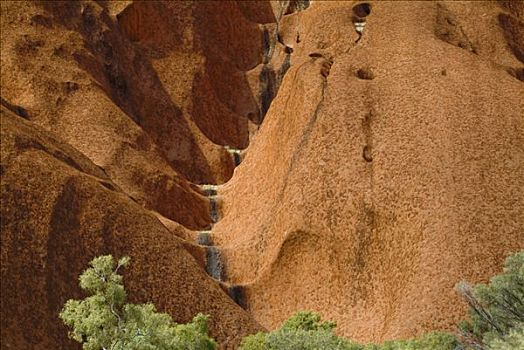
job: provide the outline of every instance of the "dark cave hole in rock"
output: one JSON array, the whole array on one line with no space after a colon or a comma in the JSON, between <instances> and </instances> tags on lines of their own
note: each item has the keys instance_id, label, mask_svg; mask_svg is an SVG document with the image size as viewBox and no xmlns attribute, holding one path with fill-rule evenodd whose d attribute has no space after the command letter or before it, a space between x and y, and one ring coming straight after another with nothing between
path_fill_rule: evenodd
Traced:
<instances>
[{"instance_id":1,"label":"dark cave hole in rock","mask_svg":"<svg viewBox=\"0 0 524 350\"><path fill-rule=\"evenodd\" d=\"M372 162L373 160L371 152L371 147L366 145L363 149L363 157L366 162Z\"/></svg>"},{"instance_id":2,"label":"dark cave hole in rock","mask_svg":"<svg viewBox=\"0 0 524 350\"><path fill-rule=\"evenodd\" d=\"M374 75L371 69L367 68L362 68L357 70L356 75L359 79L366 80L372 80L374 79Z\"/></svg>"},{"instance_id":3,"label":"dark cave hole in rock","mask_svg":"<svg viewBox=\"0 0 524 350\"><path fill-rule=\"evenodd\" d=\"M262 124L261 123L261 121L260 112L258 111L256 112L249 112L246 116L248 120L258 125Z\"/></svg>"},{"instance_id":4,"label":"dark cave hole in rock","mask_svg":"<svg viewBox=\"0 0 524 350\"><path fill-rule=\"evenodd\" d=\"M371 13L371 5L368 3L362 3L355 5L352 9L354 15L358 17L363 18L367 16Z\"/></svg>"},{"instance_id":5,"label":"dark cave hole in rock","mask_svg":"<svg viewBox=\"0 0 524 350\"><path fill-rule=\"evenodd\" d=\"M302 11L306 9L310 6L310 0L291 0L288 5L288 6L284 15L288 15L293 13L296 12Z\"/></svg>"},{"instance_id":6,"label":"dark cave hole in rock","mask_svg":"<svg viewBox=\"0 0 524 350\"><path fill-rule=\"evenodd\" d=\"M241 162L241 157L239 153L235 152L234 154L233 152L233 157L235 166L239 166Z\"/></svg>"}]
</instances>

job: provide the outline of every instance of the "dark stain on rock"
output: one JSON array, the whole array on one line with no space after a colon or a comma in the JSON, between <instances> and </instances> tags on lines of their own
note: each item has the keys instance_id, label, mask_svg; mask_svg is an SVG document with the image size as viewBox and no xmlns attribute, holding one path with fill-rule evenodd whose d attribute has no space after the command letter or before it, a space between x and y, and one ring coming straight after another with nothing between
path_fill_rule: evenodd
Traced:
<instances>
[{"instance_id":1,"label":"dark stain on rock","mask_svg":"<svg viewBox=\"0 0 524 350\"><path fill-rule=\"evenodd\" d=\"M435 31L436 37L443 41L476 54L477 52L476 47L470 40L465 33L458 20L450 10L441 3L437 4Z\"/></svg>"},{"instance_id":2,"label":"dark stain on rock","mask_svg":"<svg viewBox=\"0 0 524 350\"><path fill-rule=\"evenodd\" d=\"M372 80L374 79L374 75L373 71L369 68L361 68L356 71L356 75L359 79L366 80Z\"/></svg>"},{"instance_id":3,"label":"dark stain on rock","mask_svg":"<svg viewBox=\"0 0 524 350\"><path fill-rule=\"evenodd\" d=\"M55 158L72 167L80 171L83 171L82 167L72 158L58 149L54 149L48 148L43 145L39 142L35 140L25 138L21 136L15 136L15 147L22 151L32 149L39 150L44 152Z\"/></svg>"},{"instance_id":4,"label":"dark stain on rock","mask_svg":"<svg viewBox=\"0 0 524 350\"><path fill-rule=\"evenodd\" d=\"M275 88L275 73L272 69L265 65L262 69L259 77L260 87L260 95L261 117L260 123L262 121L267 112L276 93Z\"/></svg>"},{"instance_id":5,"label":"dark stain on rock","mask_svg":"<svg viewBox=\"0 0 524 350\"><path fill-rule=\"evenodd\" d=\"M62 191L54 203L50 225L50 229L47 242L47 260L45 265L46 271L46 285L48 309L51 313L57 315L66 299L64 292L71 289L76 283L78 276L78 271L70 267L87 263L87 257L77 256L77 252L82 251L82 240L79 235L81 224L82 200L81 195L78 190L78 178L72 177L65 182ZM72 294L66 297L69 298L74 296ZM79 293L75 296L79 298Z\"/></svg>"},{"instance_id":6,"label":"dark stain on rock","mask_svg":"<svg viewBox=\"0 0 524 350\"><path fill-rule=\"evenodd\" d=\"M366 162L372 162L373 160L372 156L371 147L368 145L367 145L363 147L363 157Z\"/></svg>"},{"instance_id":7,"label":"dark stain on rock","mask_svg":"<svg viewBox=\"0 0 524 350\"><path fill-rule=\"evenodd\" d=\"M504 36L509 47L515 56L518 60L524 63L524 25L522 21L511 15L505 13L501 13L498 17L498 21L500 26L503 30Z\"/></svg>"},{"instance_id":8,"label":"dark stain on rock","mask_svg":"<svg viewBox=\"0 0 524 350\"><path fill-rule=\"evenodd\" d=\"M263 31L262 32L262 39L263 59L263 63L265 64L269 62L271 53L271 44L270 37L268 29L264 27Z\"/></svg>"},{"instance_id":9,"label":"dark stain on rock","mask_svg":"<svg viewBox=\"0 0 524 350\"><path fill-rule=\"evenodd\" d=\"M17 115L27 120L31 119L27 110L24 108L20 106L12 104L7 101L3 98L0 98L0 101L1 105Z\"/></svg>"},{"instance_id":10,"label":"dark stain on rock","mask_svg":"<svg viewBox=\"0 0 524 350\"><path fill-rule=\"evenodd\" d=\"M47 28L52 28L52 19L48 17L46 17L42 15L36 15L30 18L32 19L30 21L31 25L38 25Z\"/></svg>"},{"instance_id":11,"label":"dark stain on rock","mask_svg":"<svg viewBox=\"0 0 524 350\"><path fill-rule=\"evenodd\" d=\"M310 6L310 0L290 0L286 10L284 14L286 15L305 10L306 9Z\"/></svg>"},{"instance_id":12,"label":"dark stain on rock","mask_svg":"<svg viewBox=\"0 0 524 350\"><path fill-rule=\"evenodd\" d=\"M229 287L228 292L229 295L234 302L245 310L249 309L248 308L247 301L245 294L244 287L239 285L233 285Z\"/></svg>"}]
</instances>

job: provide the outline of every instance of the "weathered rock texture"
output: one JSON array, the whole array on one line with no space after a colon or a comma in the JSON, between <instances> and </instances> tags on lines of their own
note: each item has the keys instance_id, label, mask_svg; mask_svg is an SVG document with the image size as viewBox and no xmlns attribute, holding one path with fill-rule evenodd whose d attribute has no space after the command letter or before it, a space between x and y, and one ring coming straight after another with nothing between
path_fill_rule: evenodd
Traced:
<instances>
[{"instance_id":1,"label":"weathered rock texture","mask_svg":"<svg viewBox=\"0 0 524 350\"><path fill-rule=\"evenodd\" d=\"M340 334L365 342L416 335L434 329L449 329L465 315L465 306L452 289L459 280L484 281L498 272L506 255L524 248L524 24L524 4L518 1L454 2L248 1L155 1L1 2L2 125L1 194L1 257L2 349L74 348L56 315L66 299L81 296L76 279L91 258L99 254L130 255L134 262L125 277L132 301L151 301L179 321L186 322L199 310L212 315L212 333L224 347L234 347L243 335L275 326L298 310L311 309L337 322ZM205 274L210 249L220 271L221 285ZM199 184L221 184L212 204ZM195 244L204 232L209 249ZM219 215L209 209L217 204Z\"/></svg>"},{"instance_id":2,"label":"weathered rock texture","mask_svg":"<svg viewBox=\"0 0 524 350\"><path fill-rule=\"evenodd\" d=\"M188 322L198 311L212 315L211 331L224 346L231 346L238 343L242 336L260 329L248 314L232 301L217 283L211 280L204 272L204 250L180 239L161 224L155 216L141 207L120 191L102 170L70 146L47 134L41 129L2 108L2 181L1 192L2 198L1 225L2 235L1 266L2 349L23 349L80 348L67 339L67 330L56 317L67 299L83 297L76 282L79 275L95 255L110 254L117 256L129 255L132 259L132 266L123 274L131 302L153 302L159 310L170 313L177 322Z\"/></svg>"},{"instance_id":3,"label":"weathered rock texture","mask_svg":"<svg viewBox=\"0 0 524 350\"><path fill-rule=\"evenodd\" d=\"M522 72L522 4L486 2L372 2L361 39L354 28L355 2L316 2L304 11L285 17L281 25L283 42L292 47L291 66L257 136L232 180L221 188L223 219L213 228L213 240L220 246L229 281L242 287L248 309L261 324L272 329L296 310L312 309L337 322L340 334L364 341L413 336L432 329L451 329L464 315L465 308L452 288L459 280L484 281L500 269L504 257L524 247L524 84L514 72Z\"/></svg>"},{"instance_id":4,"label":"weathered rock texture","mask_svg":"<svg viewBox=\"0 0 524 350\"><path fill-rule=\"evenodd\" d=\"M213 318L212 332L224 346L236 345L243 335L261 328L225 294L218 284L204 274L205 251L194 244L197 234L189 230L203 229L211 223L208 200L193 183L221 183L231 178L235 160L223 145L245 148L248 142L248 111L258 115L258 91L241 86L244 72L262 62L262 32L257 23L243 19L243 12L250 13L249 4L228 3L225 11L218 11L215 2L155 2L151 4L126 2L1 2L2 106L18 115L19 121L2 123L2 348L69 348L72 343L66 341L67 333L57 318L58 310L67 298L78 297L77 277L92 257L103 253L130 254L134 260L129 282L133 299L144 301L151 300L162 310L171 313L177 321L187 321L198 311L209 312ZM50 137L67 146L65 151L49 151L47 143L18 135L19 124L38 129L38 137ZM86 165L76 170L80 174L70 175L76 154L81 154ZM219 47L236 37L244 38L224 54ZM266 14L272 14L264 20L275 21L269 4L265 4ZM109 189L102 193L96 189L100 181ZM95 190L84 177L86 171L95 184ZM235 75L228 81L220 81L220 76ZM214 106L214 112L205 107L204 102ZM21 146L12 140L27 139ZM227 95L231 89L239 92L234 96ZM213 16L212 22L202 19Z\"/></svg>"}]
</instances>

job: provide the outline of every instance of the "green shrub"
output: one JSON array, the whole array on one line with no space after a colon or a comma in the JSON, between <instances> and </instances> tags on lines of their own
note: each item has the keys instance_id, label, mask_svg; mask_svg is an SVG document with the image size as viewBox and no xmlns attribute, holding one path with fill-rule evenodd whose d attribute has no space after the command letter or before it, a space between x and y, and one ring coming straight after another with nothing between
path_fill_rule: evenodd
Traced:
<instances>
[{"instance_id":1,"label":"green shrub","mask_svg":"<svg viewBox=\"0 0 524 350\"><path fill-rule=\"evenodd\" d=\"M259 333L245 338L242 343L240 349L245 350L313 350L322 349L345 350L361 350L362 347L342 338L338 337L334 334L335 323L331 322L322 322L320 315L310 312L299 312L284 322L281 328L275 331L268 333Z\"/></svg>"},{"instance_id":2,"label":"green shrub","mask_svg":"<svg viewBox=\"0 0 524 350\"><path fill-rule=\"evenodd\" d=\"M524 322L524 250L506 259L503 273L492 278L489 284L479 284L473 287L463 282L457 286L458 291L463 295L470 307L469 320L462 322L459 327L466 347L474 349L489 349L494 346L504 348L502 344L522 340L522 326Z\"/></svg>"},{"instance_id":3,"label":"green shrub","mask_svg":"<svg viewBox=\"0 0 524 350\"><path fill-rule=\"evenodd\" d=\"M332 322L321 322L320 315L310 312L299 312L286 321L285 321L281 328L269 333L260 333L245 338L241 346L241 350L350 350L453 350L457 347L458 343L455 337L450 334L439 332L433 332L416 339L392 341L388 341L383 344L379 345L374 344L362 345L334 335L334 331L336 324Z\"/></svg>"},{"instance_id":4,"label":"green shrub","mask_svg":"<svg viewBox=\"0 0 524 350\"><path fill-rule=\"evenodd\" d=\"M488 343L488 350L507 350L524 349L524 324L519 324L510 330L507 335L501 338L496 338L492 340Z\"/></svg>"},{"instance_id":5,"label":"green shrub","mask_svg":"<svg viewBox=\"0 0 524 350\"><path fill-rule=\"evenodd\" d=\"M456 338L452 334L441 332L431 332L420 337L406 340L397 340L387 341L380 345L369 344L364 347L364 350L452 350L456 349L459 344Z\"/></svg>"},{"instance_id":6,"label":"green shrub","mask_svg":"<svg viewBox=\"0 0 524 350\"><path fill-rule=\"evenodd\" d=\"M83 344L83 350L161 350L174 349L209 350L216 349L216 343L207 334L207 316L199 314L189 324L175 324L169 315L157 312L153 304L126 304L126 294L123 283L122 276L118 274L118 270L129 263L129 257L122 258L116 263L111 255L94 258L90 263L91 267L86 270L80 277L80 286L91 295L82 300L68 300L59 316L67 326L72 329L69 334L71 338Z\"/></svg>"}]
</instances>

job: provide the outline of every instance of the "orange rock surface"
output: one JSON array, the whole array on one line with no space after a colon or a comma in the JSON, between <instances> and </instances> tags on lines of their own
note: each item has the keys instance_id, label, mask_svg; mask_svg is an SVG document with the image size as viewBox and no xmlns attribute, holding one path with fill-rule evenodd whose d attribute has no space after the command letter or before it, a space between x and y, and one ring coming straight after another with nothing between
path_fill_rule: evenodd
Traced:
<instances>
[{"instance_id":1,"label":"orange rock surface","mask_svg":"<svg viewBox=\"0 0 524 350\"><path fill-rule=\"evenodd\" d=\"M499 271L506 256L524 248L524 4L518 1L237 1L153 1L1 2L1 263L2 349L78 349L56 316L66 299L82 297L76 279L91 258L100 254L131 255L132 263L124 278L133 302L152 302L179 322L188 322L197 311L211 314L211 332L224 348L235 348L244 335L275 327L298 310L313 310L334 321L340 334L362 342L409 337L434 329L451 330L465 315L465 306L452 288L458 281L483 282ZM216 198L201 188L202 184L219 185ZM220 267L218 282L204 272Z\"/></svg>"},{"instance_id":2,"label":"orange rock surface","mask_svg":"<svg viewBox=\"0 0 524 350\"><path fill-rule=\"evenodd\" d=\"M372 2L361 39L354 28L355 2L313 2L309 9L284 18L282 26L284 43L293 47L291 66L260 130L231 181L221 188L223 218L213 229L213 238L222 249L229 282L244 286L245 302L257 321L272 329L297 310L312 309L337 322L340 334L362 341L377 341L414 336L432 329L453 330L466 311L452 287L461 280L483 281L500 270L504 257L524 247L524 84L513 72L522 71L522 6L512 9L494 2L457 3L411 2Z\"/></svg>"}]
</instances>

